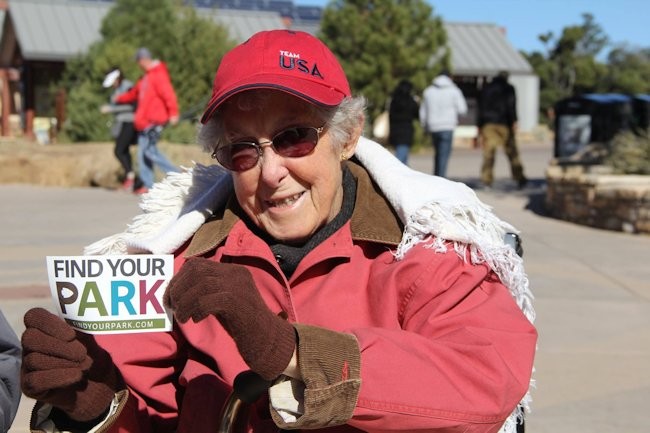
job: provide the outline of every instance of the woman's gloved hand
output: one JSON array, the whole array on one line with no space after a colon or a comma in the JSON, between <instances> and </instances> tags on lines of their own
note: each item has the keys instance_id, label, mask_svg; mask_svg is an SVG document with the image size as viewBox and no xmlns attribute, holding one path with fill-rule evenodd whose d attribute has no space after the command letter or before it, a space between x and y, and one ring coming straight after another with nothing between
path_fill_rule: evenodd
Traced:
<instances>
[{"instance_id":1,"label":"woman's gloved hand","mask_svg":"<svg viewBox=\"0 0 650 433\"><path fill-rule=\"evenodd\" d=\"M22 360L21 385L24 394L41 402L48 403L66 413L70 419L83 422L93 420L107 411L116 391L124 388L121 378L108 353L97 345L92 336L76 331L62 319L42 308L32 308L24 315L26 329L22 336L23 356Z\"/></svg>"},{"instance_id":2,"label":"woman's gloved hand","mask_svg":"<svg viewBox=\"0 0 650 433\"><path fill-rule=\"evenodd\" d=\"M164 304L173 311L178 322L185 323L191 318L197 322L213 314L234 340L243 359L252 370L267 380L275 379L283 372L291 360L296 344L296 334L292 325L270 311L261 297L248 269L239 265L219 263L203 258L190 258L170 281L164 297Z\"/></svg>"}]
</instances>

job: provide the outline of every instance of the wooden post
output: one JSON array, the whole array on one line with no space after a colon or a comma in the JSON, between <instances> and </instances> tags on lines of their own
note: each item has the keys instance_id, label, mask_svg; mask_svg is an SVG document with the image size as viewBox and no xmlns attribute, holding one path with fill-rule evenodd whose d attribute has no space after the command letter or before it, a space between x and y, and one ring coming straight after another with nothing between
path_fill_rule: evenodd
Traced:
<instances>
[{"instance_id":1,"label":"wooden post","mask_svg":"<svg viewBox=\"0 0 650 433\"><path fill-rule=\"evenodd\" d=\"M11 93L9 79L9 75L6 69L0 69L0 77L2 89L1 90L1 98L2 108L1 117L0 134L3 136L7 136L11 135L9 118L11 111ZM5 0L0 0L0 10L4 11L8 11L8 2Z\"/></svg>"},{"instance_id":2,"label":"wooden post","mask_svg":"<svg viewBox=\"0 0 650 433\"><path fill-rule=\"evenodd\" d=\"M1 100L2 106L1 117L0 134L5 137L10 135L10 127L9 118L11 110L10 88L9 77L6 69L0 69L1 95Z\"/></svg>"},{"instance_id":3,"label":"wooden post","mask_svg":"<svg viewBox=\"0 0 650 433\"><path fill-rule=\"evenodd\" d=\"M56 93L55 100L55 115L57 124L56 125L56 133L60 132L66 119L66 102L67 96L65 88L59 88Z\"/></svg>"},{"instance_id":4,"label":"wooden post","mask_svg":"<svg viewBox=\"0 0 650 433\"><path fill-rule=\"evenodd\" d=\"M24 105L23 107L25 115L24 136L29 139L35 139L34 127L35 109L35 100L34 83L32 65L27 61L24 66L23 80L24 90Z\"/></svg>"}]
</instances>

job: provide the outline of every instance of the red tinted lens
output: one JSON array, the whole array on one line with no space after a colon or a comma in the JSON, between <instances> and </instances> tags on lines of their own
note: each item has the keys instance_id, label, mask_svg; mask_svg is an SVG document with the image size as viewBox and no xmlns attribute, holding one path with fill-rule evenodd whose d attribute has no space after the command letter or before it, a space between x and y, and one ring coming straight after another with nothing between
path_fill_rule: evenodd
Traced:
<instances>
[{"instance_id":1,"label":"red tinted lens","mask_svg":"<svg viewBox=\"0 0 650 433\"><path fill-rule=\"evenodd\" d=\"M272 139L273 147L278 154L285 157L301 157L310 154L315 148L319 139L317 129L309 127L296 127L282 131Z\"/></svg>"},{"instance_id":2,"label":"red tinted lens","mask_svg":"<svg viewBox=\"0 0 650 433\"><path fill-rule=\"evenodd\" d=\"M215 152L215 158L226 168L233 171L244 171L256 166L259 156L258 147L253 143L241 142L243 143L232 143L232 144L220 147Z\"/></svg>"}]
</instances>

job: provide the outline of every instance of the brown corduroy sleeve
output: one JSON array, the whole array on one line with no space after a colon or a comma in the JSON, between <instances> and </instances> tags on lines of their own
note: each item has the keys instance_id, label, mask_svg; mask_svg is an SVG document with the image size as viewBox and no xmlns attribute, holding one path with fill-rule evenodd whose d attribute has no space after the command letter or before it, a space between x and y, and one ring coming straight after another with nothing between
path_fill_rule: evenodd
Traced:
<instances>
[{"instance_id":1,"label":"brown corduroy sleeve","mask_svg":"<svg viewBox=\"0 0 650 433\"><path fill-rule=\"evenodd\" d=\"M352 416L357 400L361 384L360 367L360 350L355 335L341 333L313 326L294 324L298 335L298 356L301 375L305 384L303 413L295 422L287 423L272 409L271 414L277 426L281 428L300 429L309 429L329 427L345 424Z\"/></svg>"}]
</instances>

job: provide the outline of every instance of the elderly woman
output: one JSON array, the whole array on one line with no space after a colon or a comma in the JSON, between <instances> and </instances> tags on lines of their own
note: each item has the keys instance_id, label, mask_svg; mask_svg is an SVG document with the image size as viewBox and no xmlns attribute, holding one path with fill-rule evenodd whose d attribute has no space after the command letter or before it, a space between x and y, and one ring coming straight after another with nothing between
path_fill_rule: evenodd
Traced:
<instances>
[{"instance_id":1,"label":"elderly woman","mask_svg":"<svg viewBox=\"0 0 650 433\"><path fill-rule=\"evenodd\" d=\"M248 432L275 432L279 429L321 429L333 432L442 431L496 432L503 427L514 432L518 404L527 397L536 342L526 278L519 257L501 240L509 226L499 220L466 187L409 170L380 146L361 138L364 121L364 99L351 96L347 80L335 56L317 39L305 33L281 30L258 33L225 56L216 74L212 96L202 120L200 139L220 164L171 175L143 198L146 214L134 221L127 231L87 247L86 254L175 253L175 275L166 289L165 302L176 318L173 332L98 336L91 340L43 309L26 314L24 392L42 405L33 424L68 429L98 428L134 432L216 432L220 411L238 374L249 369L273 384L248 415Z\"/></svg>"}]
</instances>

